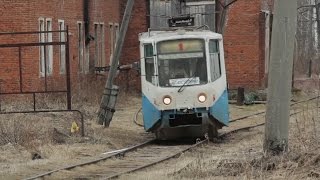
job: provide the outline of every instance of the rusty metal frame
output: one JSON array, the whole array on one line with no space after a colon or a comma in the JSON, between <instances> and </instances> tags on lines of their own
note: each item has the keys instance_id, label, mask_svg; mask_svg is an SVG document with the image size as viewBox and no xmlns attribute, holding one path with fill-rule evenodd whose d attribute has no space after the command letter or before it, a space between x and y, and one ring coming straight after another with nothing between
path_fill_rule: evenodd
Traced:
<instances>
[{"instance_id":1,"label":"rusty metal frame","mask_svg":"<svg viewBox=\"0 0 320 180\"><path fill-rule=\"evenodd\" d=\"M69 30L67 25L66 30L54 31L42 31L20 32L8 32L0 33L0 36L9 35L35 35L45 33L65 33L66 41L52 42L30 43L20 43L4 44L0 44L0 48L18 48L19 54L19 92L1 92L1 80L0 83L0 114L12 114L23 113L21 114L30 113L40 113L63 112L74 112L80 114L81 124L81 135L84 136L84 117L82 111L72 109L71 91L70 68L70 64L69 43L70 45L69 36ZM30 46L37 46L39 47L44 46L44 84L45 91L24 91L23 88L22 64L22 55L21 53L22 47L27 47ZM66 83L66 90L53 91L49 91L47 85L47 57L46 53L47 49L46 46L56 46L59 45L65 45L65 53ZM33 111L13 111L5 112L1 110L1 96L10 95L33 94ZM65 93L67 97L66 96L67 102L67 109L38 110L36 107L36 94L54 94L56 93Z\"/></svg>"}]
</instances>

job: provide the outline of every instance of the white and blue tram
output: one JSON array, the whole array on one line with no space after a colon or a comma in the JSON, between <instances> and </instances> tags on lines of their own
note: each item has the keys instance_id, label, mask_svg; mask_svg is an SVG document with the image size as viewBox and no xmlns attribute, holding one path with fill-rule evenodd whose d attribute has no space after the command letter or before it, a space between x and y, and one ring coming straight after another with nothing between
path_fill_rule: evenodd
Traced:
<instances>
[{"instance_id":1,"label":"white and blue tram","mask_svg":"<svg viewBox=\"0 0 320 180\"><path fill-rule=\"evenodd\" d=\"M194 30L190 31L182 30L174 31L151 31L139 34L141 59L142 108L144 125L146 131L155 133L158 139L168 139L190 137L199 137L203 136L207 133L211 138L217 135L217 130L229 124L227 85L222 35L206 30Z\"/></svg>"}]
</instances>

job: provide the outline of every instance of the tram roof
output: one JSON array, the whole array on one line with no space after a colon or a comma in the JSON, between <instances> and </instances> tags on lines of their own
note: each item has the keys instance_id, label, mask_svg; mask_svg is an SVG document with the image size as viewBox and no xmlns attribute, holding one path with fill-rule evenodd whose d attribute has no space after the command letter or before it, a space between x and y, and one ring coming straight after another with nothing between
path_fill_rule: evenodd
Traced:
<instances>
[{"instance_id":1,"label":"tram roof","mask_svg":"<svg viewBox=\"0 0 320 180\"><path fill-rule=\"evenodd\" d=\"M194 31L178 30L173 30L169 31L154 31L144 32L139 34L139 40L142 41L146 42L147 41L157 41L174 39L181 38L205 38L222 39L222 35L208 30L198 30Z\"/></svg>"}]
</instances>

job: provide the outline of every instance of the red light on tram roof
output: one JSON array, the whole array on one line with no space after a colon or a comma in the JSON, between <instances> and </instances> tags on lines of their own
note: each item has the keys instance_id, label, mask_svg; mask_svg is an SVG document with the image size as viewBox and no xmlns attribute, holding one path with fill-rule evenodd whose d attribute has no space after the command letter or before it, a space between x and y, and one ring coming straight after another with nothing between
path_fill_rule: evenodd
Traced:
<instances>
[{"instance_id":1,"label":"red light on tram roof","mask_svg":"<svg viewBox=\"0 0 320 180\"><path fill-rule=\"evenodd\" d=\"M183 43L180 42L178 45L179 46L179 50L182 51L184 50L184 46Z\"/></svg>"}]
</instances>

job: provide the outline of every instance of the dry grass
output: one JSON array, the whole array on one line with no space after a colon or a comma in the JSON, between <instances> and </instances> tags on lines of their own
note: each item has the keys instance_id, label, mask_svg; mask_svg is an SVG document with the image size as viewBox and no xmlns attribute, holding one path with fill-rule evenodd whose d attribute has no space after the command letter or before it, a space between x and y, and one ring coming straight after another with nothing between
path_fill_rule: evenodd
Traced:
<instances>
[{"instance_id":1,"label":"dry grass","mask_svg":"<svg viewBox=\"0 0 320 180\"><path fill-rule=\"evenodd\" d=\"M111 123L110 128L105 128L95 123L100 101L102 88L98 89L98 84L87 88L87 91L75 92L73 98L73 109L78 109L84 114L85 120L85 133L86 137L82 138L79 133L73 134L70 133L71 123L75 120L80 126L80 120L78 114L74 113L49 113L27 114L20 114L0 115L0 179L21 179L42 172L58 168L67 164L73 164L81 162L108 151L126 147L131 145L140 143L150 136L140 127L135 126L132 121L132 117L140 107L140 98L128 93L120 92L118 99L117 110ZM32 110L32 97L24 96L19 96L12 99L1 98L2 111ZM66 103L62 94L55 95L42 95L36 96L40 99L36 105L37 109L61 109L66 107ZM40 155L42 159L32 160L32 156L36 153Z\"/></svg>"},{"instance_id":2,"label":"dry grass","mask_svg":"<svg viewBox=\"0 0 320 180\"><path fill-rule=\"evenodd\" d=\"M177 159L168 161L164 164L157 165L143 172L139 172L123 176L119 179L233 179L299 179L320 179L320 133L319 126L320 122L319 117L319 100L315 100L310 102L294 106L292 112L297 114L293 115L290 120L289 151L278 156L274 156L266 154L262 150L264 134L264 127L252 129L248 132L243 132L237 133L229 137L223 142L208 145L194 151L185 153ZM240 109L232 107L231 110L232 116L237 117L239 114L232 113ZM257 122L265 120L258 116L250 119Z\"/></svg>"},{"instance_id":3,"label":"dry grass","mask_svg":"<svg viewBox=\"0 0 320 180\"><path fill-rule=\"evenodd\" d=\"M121 148L141 142L150 136L140 127L134 125L131 118L140 107L141 102L140 97L129 93L121 92L118 99L117 110L109 128L103 128L95 123L100 101L103 83L90 86L82 86L83 91L74 93L73 100L73 107L82 111L85 117L86 138L81 138L78 134L74 135L70 134L71 122L76 121L80 124L77 114L65 113L26 114L8 115L0 115L0 179L18 179L48 170L56 169L63 164L72 164L99 155L104 152ZM230 136L223 142L209 145L192 152L188 152L178 158L153 167L145 171L124 176L120 179L304 179L320 179L320 144L318 100L293 107L292 113L297 112L291 119L290 123L289 152L278 156L270 156L263 153L261 148L263 143L264 128L256 128L248 132L243 132ZM65 107L65 100L58 95L54 96L43 95L38 97L44 100L37 104L37 108L42 109L58 108ZM15 103L8 100L2 99L6 103L1 108L8 111L17 109L21 110L30 109L30 97L17 97ZM254 106L242 107L231 106L231 116L235 118L265 109L263 104ZM265 120L260 116L252 117L253 124ZM32 160L32 156L35 152L41 155L42 159L38 160ZM238 126L248 124L242 120Z\"/></svg>"},{"instance_id":4,"label":"dry grass","mask_svg":"<svg viewBox=\"0 0 320 180\"><path fill-rule=\"evenodd\" d=\"M302 113L292 117L290 125L289 150L288 152L277 156L268 155L263 153L261 147L255 147L256 142L252 142L245 151L242 151L237 148L237 143L235 143L235 149L234 154L228 154L227 156L223 153L216 158L211 156L211 157L200 158L191 165L186 168L183 173L176 175L176 177L184 176L189 173L193 174L197 177L202 178L210 178L217 177L243 179L301 179L305 178L310 179L316 179L320 178L320 145L318 137L319 133L318 126L319 122L309 109ZM260 136L260 140L256 138L258 142L262 142L264 136ZM244 144L244 139L237 139ZM253 154L251 151L257 152Z\"/></svg>"}]
</instances>

